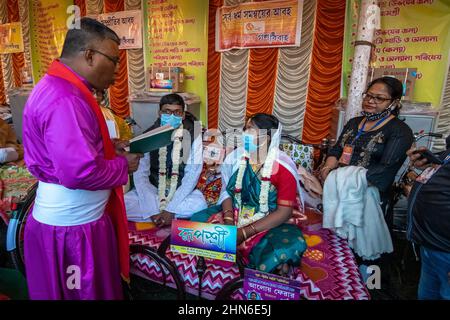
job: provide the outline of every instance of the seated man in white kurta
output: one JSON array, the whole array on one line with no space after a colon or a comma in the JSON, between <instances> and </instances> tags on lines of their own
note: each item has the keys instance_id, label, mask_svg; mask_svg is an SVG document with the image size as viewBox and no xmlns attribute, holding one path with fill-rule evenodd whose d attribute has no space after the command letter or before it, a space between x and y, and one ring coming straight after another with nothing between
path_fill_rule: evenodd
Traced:
<instances>
[{"instance_id":1,"label":"seated man in white kurta","mask_svg":"<svg viewBox=\"0 0 450 320\"><path fill-rule=\"evenodd\" d=\"M203 159L202 154L202 136L200 131L197 137L194 136L194 117L188 113L184 113L185 105L182 97L176 94L170 94L163 97L160 102L160 117L148 131L160 126L169 124L176 128L185 130L184 136L177 138L181 130L175 131L175 138L171 145L148 153L140 160L139 169L133 174L134 188L125 195L125 202L128 220L139 222L148 222L152 221L159 227L170 225L173 218L190 218L192 214L206 208L207 204L203 194L196 187L202 168ZM182 148L189 138L191 139L191 148ZM190 137L186 134L186 130L190 133ZM183 158L187 161L182 162ZM173 164L179 163L179 166Z\"/></svg>"}]
</instances>

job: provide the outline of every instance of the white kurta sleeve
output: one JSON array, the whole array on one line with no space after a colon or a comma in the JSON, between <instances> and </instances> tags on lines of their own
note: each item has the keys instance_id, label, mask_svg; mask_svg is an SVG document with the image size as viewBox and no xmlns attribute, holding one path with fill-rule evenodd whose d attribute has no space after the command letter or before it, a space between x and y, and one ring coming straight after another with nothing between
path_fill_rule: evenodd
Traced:
<instances>
[{"instance_id":1,"label":"white kurta sleeve","mask_svg":"<svg viewBox=\"0 0 450 320\"><path fill-rule=\"evenodd\" d=\"M154 206L154 201L155 195L149 179L150 173L150 153L146 153L143 158L140 159L139 166L137 171L133 173L133 179L134 183L138 196L141 208L150 208Z\"/></svg>"},{"instance_id":2,"label":"white kurta sleeve","mask_svg":"<svg viewBox=\"0 0 450 320\"><path fill-rule=\"evenodd\" d=\"M166 208L167 212L177 212L177 206L185 200L195 189L202 171L203 165L203 158L202 137L200 134L194 141L190 155L185 167L185 170L180 187L176 190L172 199L168 204Z\"/></svg>"}]
</instances>

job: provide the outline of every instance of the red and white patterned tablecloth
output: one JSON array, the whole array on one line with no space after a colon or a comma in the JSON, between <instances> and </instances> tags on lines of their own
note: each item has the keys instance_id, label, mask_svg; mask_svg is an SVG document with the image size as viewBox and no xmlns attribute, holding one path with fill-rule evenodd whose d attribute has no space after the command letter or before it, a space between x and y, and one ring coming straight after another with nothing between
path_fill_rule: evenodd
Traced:
<instances>
[{"instance_id":1,"label":"red and white patterned tablecloth","mask_svg":"<svg viewBox=\"0 0 450 320\"><path fill-rule=\"evenodd\" d=\"M328 229L321 229L314 231L305 227L303 232L308 248L302 259L302 265L296 269L295 276L301 283L301 295L303 299L314 300L346 300L350 299L359 300L366 300L370 298L369 294L359 272L352 252L345 240L340 238ZM229 266L219 265L210 260L206 260L207 268L202 281L202 297L213 299L228 281L239 277L239 272L236 265ZM197 261L197 256L174 253L168 250L167 256L177 267L188 293L197 294L198 290L198 278L196 269ZM129 222L129 229L130 244L139 244L147 246L156 250L164 239L169 235L170 228L161 229L155 228L147 230L139 230L135 223ZM161 283L163 278L161 271L155 262L141 254L131 255L132 267L132 272L156 282ZM166 283L175 288L173 280L169 277ZM242 292L235 294L235 299L243 299Z\"/></svg>"}]
</instances>

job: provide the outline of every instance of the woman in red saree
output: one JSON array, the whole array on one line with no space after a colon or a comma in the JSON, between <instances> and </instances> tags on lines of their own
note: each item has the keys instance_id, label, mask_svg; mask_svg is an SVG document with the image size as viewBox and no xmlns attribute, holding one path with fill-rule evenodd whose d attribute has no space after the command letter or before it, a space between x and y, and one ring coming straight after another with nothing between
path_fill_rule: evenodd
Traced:
<instances>
[{"instance_id":1,"label":"woman in red saree","mask_svg":"<svg viewBox=\"0 0 450 320\"><path fill-rule=\"evenodd\" d=\"M292 270L300 265L302 254L307 248L301 231L292 218L293 209L297 202L297 192L302 193L298 183L298 176L294 162L283 152L279 148L282 126L274 116L265 114L256 114L250 118L246 124L243 136L244 147L237 149L227 156L221 169L222 175L222 190L218 205L194 214L191 220L198 221L234 225L238 226L238 248L247 267L265 272L289 275Z\"/></svg>"}]
</instances>

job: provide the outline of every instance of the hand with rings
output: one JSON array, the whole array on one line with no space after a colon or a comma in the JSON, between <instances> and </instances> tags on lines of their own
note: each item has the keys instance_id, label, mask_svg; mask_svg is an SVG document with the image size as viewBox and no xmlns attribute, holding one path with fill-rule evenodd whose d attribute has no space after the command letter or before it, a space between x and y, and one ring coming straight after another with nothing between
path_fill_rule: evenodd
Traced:
<instances>
[{"instance_id":1,"label":"hand with rings","mask_svg":"<svg viewBox=\"0 0 450 320\"><path fill-rule=\"evenodd\" d=\"M162 228L162 227L171 225L172 220L174 216L174 214L164 210L159 214L155 215L151 217L152 221L158 226L156 227Z\"/></svg>"}]
</instances>

